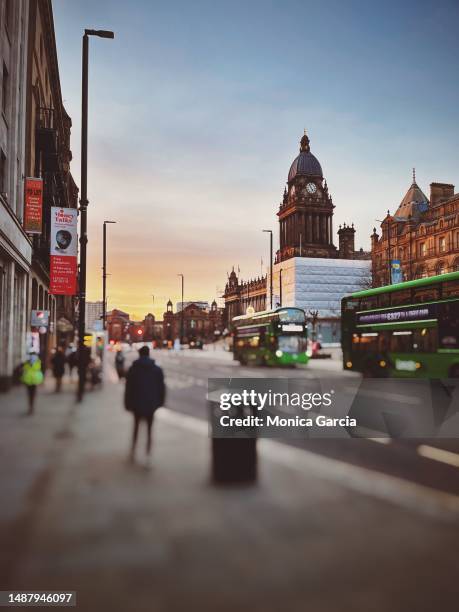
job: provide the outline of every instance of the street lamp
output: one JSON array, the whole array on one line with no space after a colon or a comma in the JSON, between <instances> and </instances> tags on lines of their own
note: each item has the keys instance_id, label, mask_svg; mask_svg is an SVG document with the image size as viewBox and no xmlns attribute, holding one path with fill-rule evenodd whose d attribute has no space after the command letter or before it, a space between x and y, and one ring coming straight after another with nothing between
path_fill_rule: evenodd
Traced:
<instances>
[{"instance_id":1,"label":"street lamp","mask_svg":"<svg viewBox=\"0 0 459 612\"><path fill-rule=\"evenodd\" d=\"M280 284L279 293L280 307L282 307L282 270L283 272L282 268L280 268L279 273L279 286Z\"/></svg>"},{"instance_id":2,"label":"street lamp","mask_svg":"<svg viewBox=\"0 0 459 612\"><path fill-rule=\"evenodd\" d=\"M180 337L180 342L181 346L183 344L184 324L184 276L181 272L177 275L181 277L181 316Z\"/></svg>"},{"instance_id":3,"label":"street lamp","mask_svg":"<svg viewBox=\"0 0 459 612\"><path fill-rule=\"evenodd\" d=\"M80 265L79 288L79 319L78 330L79 334L78 361L79 377L77 395L77 400L81 403L84 393L87 363L84 341L85 329L86 285L87 229L87 163L88 141L88 78L89 36L114 39L114 32L103 30L91 30L85 29L82 44L82 116L81 139L81 186L80 209Z\"/></svg>"},{"instance_id":4,"label":"street lamp","mask_svg":"<svg viewBox=\"0 0 459 612\"><path fill-rule=\"evenodd\" d=\"M106 266L106 224L116 224L116 221L111 221L107 220L103 222L103 318L102 316L103 322L103 330L106 331L106 312L107 308L106 299L106 279L107 275Z\"/></svg>"},{"instance_id":5,"label":"street lamp","mask_svg":"<svg viewBox=\"0 0 459 612\"><path fill-rule=\"evenodd\" d=\"M270 235L270 308L272 311L273 305L273 234L272 230L262 230L262 232L271 234Z\"/></svg>"}]
</instances>

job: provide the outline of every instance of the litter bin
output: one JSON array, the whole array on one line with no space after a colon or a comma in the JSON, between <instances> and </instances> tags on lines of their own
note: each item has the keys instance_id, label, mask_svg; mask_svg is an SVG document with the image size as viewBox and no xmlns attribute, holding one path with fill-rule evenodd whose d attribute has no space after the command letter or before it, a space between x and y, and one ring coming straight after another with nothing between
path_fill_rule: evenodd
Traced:
<instances>
[{"instance_id":1,"label":"litter bin","mask_svg":"<svg viewBox=\"0 0 459 612\"><path fill-rule=\"evenodd\" d=\"M211 442L211 478L214 483L219 484L254 483L257 479L257 446L256 428L248 426L230 426L222 427L220 418L223 414L233 418L243 418L253 413L253 408L233 408L229 411L222 412L217 401L210 399L208 401Z\"/></svg>"}]
</instances>

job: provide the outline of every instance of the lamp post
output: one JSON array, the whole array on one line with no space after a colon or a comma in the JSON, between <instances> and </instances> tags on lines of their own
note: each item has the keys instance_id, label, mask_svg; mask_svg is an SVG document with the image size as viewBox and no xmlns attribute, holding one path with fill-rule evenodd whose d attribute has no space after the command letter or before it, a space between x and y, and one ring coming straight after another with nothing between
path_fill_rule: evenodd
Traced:
<instances>
[{"instance_id":1,"label":"lamp post","mask_svg":"<svg viewBox=\"0 0 459 612\"><path fill-rule=\"evenodd\" d=\"M272 230L261 230L265 233L269 233L270 235L270 308L272 311L273 305L273 234Z\"/></svg>"},{"instance_id":2,"label":"lamp post","mask_svg":"<svg viewBox=\"0 0 459 612\"><path fill-rule=\"evenodd\" d=\"M279 271L279 293L280 307L282 307L282 267Z\"/></svg>"},{"instance_id":3,"label":"lamp post","mask_svg":"<svg viewBox=\"0 0 459 612\"><path fill-rule=\"evenodd\" d=\"M88 138L88 78L89 36L114 39L114 32L103 30L91 30L85 29L82 44L82 116L81 139L81 186L80 209L80 265L79 288L79 316L78 331L79 335L78 362L79 377L77 395L77 399L80 403L83 399L87 365L84 340L85 332L86 289L87 223L87 160Z\"/></svg>"},{"instance_id":4,"label":"lamp post","mask_svg":"<svg viewBox=\"0 0 459 612\"><path fill-rule=\"evenodd\" d=\"M183 344L184 324L184 276L181 272L177 275L181 277L181 313L180 334L180 342L181 346Z\"/></svg>"},{"instance_id":5,"label":"lamp post","mask_svg":"<svg viewBox=\"0 0 459 612\"><path fill-rule=\"evenodd\" d=\"M106 331L106 314L107 310L106 289L106 279L107 275L106 266L106 224L116 224L116 221L111 221L107 220L103 222L103 318L103 330Z\"/></svg>"}]
</instances>

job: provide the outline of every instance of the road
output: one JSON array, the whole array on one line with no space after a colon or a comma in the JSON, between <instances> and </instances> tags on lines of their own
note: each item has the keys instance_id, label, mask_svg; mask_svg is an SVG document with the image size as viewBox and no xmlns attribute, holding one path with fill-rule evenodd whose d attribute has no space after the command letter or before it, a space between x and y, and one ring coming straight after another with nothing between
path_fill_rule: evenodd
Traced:
<instances>
[{"instance_id":1,"label":"road","mask_svg":"<svg viewBox=\"0 0 459 612\"><path fill-rule=\"evenodd\" d=\"M343 462L406 480L419 485L454 494L459 494L459 439L442 440L422 439L389 439L381 436L369 439L297 439L279 438L280 442ZM180 353L169 351L155 351L154 356L165 372L169 396L168 405L172 410L207 421L208 417L205 397L209 378L257 378L261 377L278 378L319 378L341 382L350 379L361 379L358 375L342 371L339 364L316 361L303 368L293 369L245 367L220 354L217 358L211 350L207 352L187 351ZM137 355L136 350L126 352L128 366ZM377 398L371 397L369 404L376 411Z\"/></svg>"},{"instance_id":2,"label":"road","mask_svg":"<svg viewBox=\"0 0 459 612\"><path fill-rule=\"evenodd\" d=\"M243 369L221 355L159 352L154 355L165 370L168 389L167 408L159 410L155 420L153 470L144 469L142 447L135 466L127 462L132 417L122 407L124 382L118 380L109 355L105 386L87 393L82 404L75 404L75 381L66 380L62 394L54 394L51 380L39 391L35 416L26 418L24 389L16 389L1 398L0 423L0 481L3 499L0 508L0 590L76 590L78 610L88 612L133 610L137 612L240 611L388 612L456 610L459 596L457 581L457 552L459 545L459 501L456 466L418 454L420 444L381 443L368 440L258 440L260 476L256 486L215 487L210 481L210 451L205 398L208 377L285 375L285 371ZM341 380L343 374L333 364L313 364L309 370L288 371L291 376L314 376L320 373Z\"/></svg>"}]
</instances>

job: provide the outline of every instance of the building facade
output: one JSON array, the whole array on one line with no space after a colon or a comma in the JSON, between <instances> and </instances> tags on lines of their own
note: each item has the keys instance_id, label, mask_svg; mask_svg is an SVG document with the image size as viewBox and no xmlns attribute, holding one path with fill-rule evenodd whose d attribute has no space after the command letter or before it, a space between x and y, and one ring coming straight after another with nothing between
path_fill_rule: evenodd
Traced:
<instances>
[{"instance_id":1,"label":"building facade","mask_svg":"<svg viewBox=\"0 0 459 612\"><path fill-rule=\"evenodd\" d=\"M363 288L370 284L371 268L370 253L355 249L355 229L353 224L340 226L338 232L338 248L334 243L333 216L335 207L319 161L311 152L310 141L306 133L301 138L299 155L293 160L288 173L287 182L277 214L279 225L279 248L276 253L272 283L270 277L254 280L241 286L233 270L226 285L224 295L226 320L229 324L234 316L245 313L249 305L254 307L256 311L265 309L272 302L273 306L293 306L303 308L307 313L318 312L318 327L320 339L324 342L339 342L340 301L344 295ZM269 295L272 284L273 296Z\"/></svg>"},{"instance_id":2,"label":"building facade","mask_svg":"<svg viewBox=\"0 0 459 612\"><path fill-rule=\"evenodd\" d=\"M459 270L459 194L454 194L454 185L442 183L430 183L430 200L417 185L413 170L413 181L395 213L391 215L389 210L381 225L381 236L377 233L375 227L372 236L372 270L373 286L384 286L396 280L410 280ZM394 265L401 271L396 279L392 272Z\"/></svg>"},{"instance_id":3,"label":"building facade","mask_svg":"<svg viewBox=\"0 0 459 612\"><path fill-rule=\"evenodd\" d=\"M162 341L173 341L177 339L182 339L185 344L193 341L212 342L219 335L223 332L223 310L217 306L215 299L209 307L201 307L199 302L190 302L184 305L183 311L179 309L173 312L173 306L170 299L166 306L166 310L163 316Z\"/></svg>"},{"instance_id":4,"label":"building facade","mask_svg":"<svg viewBox=\"0 0 459 612\"><path fill-rule=\"evenodd\" d=\"M0 121L0 391L10 388L14 368L24 359L26 347L26 332L29 326L30 304L28 300L29 277L32 259L32 243L23 230L24 204L25 146L26 118L25 112L26 100L27 55L29 8L29 0L0 0L0 77L1 81L0 102L1 106Z\"/></svg>"},{"instance_id":5,"label":"building facade","mask_svg":"<svg viewBox=\"0 0 459 612\"><path fill-rule=\"evenodd\" d=\"M107 327L109 341L114 341L114 342L127 340L129 337L130 315L118 309L114 309L107 313L106 323Z\"/></svg>"},{"instance_id":6,"label":"building facade","mask_svg":"<svg viewBox=\"0 0 459 612\"><path fill-rule=\"evenodd\" d=\"M70 145L71 120L63 105L58 63L52 6L51 0L29 0L29 12L27 58L26 105L26 131L25 176L43 178L43 223L41 235L33 235L33 251L30 288L30 309L50 310L50 322L48 333L42 337L42 358L46 359L47 351L64 339L68 341L68 333L60 337L59 329L74 327L75 307L75 298L71 296L54 296L49 293L51 206L78 208L78 191L70 171L70 163L72 156ZM59 319L60 326L55 325Z\"/></svg>"}]
</instances>

